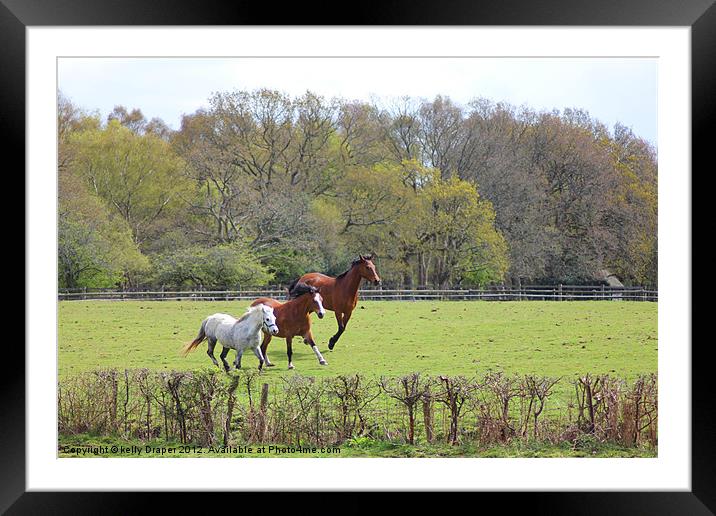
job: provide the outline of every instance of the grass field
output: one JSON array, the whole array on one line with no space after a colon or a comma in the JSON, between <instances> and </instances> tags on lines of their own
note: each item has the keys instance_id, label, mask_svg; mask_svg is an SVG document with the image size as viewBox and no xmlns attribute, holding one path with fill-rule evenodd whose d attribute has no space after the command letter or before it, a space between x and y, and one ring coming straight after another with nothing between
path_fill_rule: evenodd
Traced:
<instances>
[{"instance_id":1,"label":"grass field","mask_svg":"<svg viewBox=\"0 0 716 516\"><path fill-rule=\"evenodd\" d=\"M329 365L320 366L310 348L297 338L293 344L295 371L288 371L284 340L274 338L269 347L269 357L276 367L266 369L266 379L296 373L313 376L359 373L371 376L394 376L416 371L433 374L466 375L482 374L490 370L571 378L587 373L606 373L627 379L657 370L657 303L596 301L572 302L467 302L451 301L383 302L359 302L347 329L332 352L327 349L327 341L337 328L331 311L323 321L312 315L314 335ZM60 378L78 372L100 368L149 368L155 370L188 370L213 366L206 354L205 343L185 358L180 355L181 346L194 338L204 317L218 311L239 315L248 307L248 302L102 301L59 302L59 340L58 365ZM251 353L243 358L243 368L255 368L259 363ZM231 363L234 356L233 350L228 358Z\"/></svg>"}]
</instances>

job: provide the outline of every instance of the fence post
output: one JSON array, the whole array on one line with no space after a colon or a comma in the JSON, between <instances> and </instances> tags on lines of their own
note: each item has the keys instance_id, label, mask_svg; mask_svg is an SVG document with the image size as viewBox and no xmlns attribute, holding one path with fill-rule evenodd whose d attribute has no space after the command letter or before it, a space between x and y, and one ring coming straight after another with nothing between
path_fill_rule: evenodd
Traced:
<instances>
[{"instance_id":1,"label":"fence post","mask_svg":"<svg viewBox=\"0 0 716 516\"><path fill-rule=\"evenodd\" d=\"M231 423L235 401L235 392L238 386L239 380L239 376L233 376L230 384L228 388L227 411L226 418L224 424L224 431L223 444L226 448L229 444L231 428Z\"/></svg>"},{"instance_id":2,"label":"fence post","mask_svg":"<svg viewBox=\"0 0 716 516\"><path fill-rule=\"evenodd\" d=\"M428 443L432 443L434 434L433 431L433 423L431 398L430 389L427 385L424 390L422 404L423 402L423 409L424 423L426 435L426 439Z\"/></svg>"},{"instance_id":3,"label":"fence post","mask_svg":"<svg viewBox=\"0 0 716 516\"><path fill-rule=\"evenodd\" d=\"M562 289L563 285L560 283L558 287L558 300L561 301L563 300L563 296L562 292L563 288Z\"/></svg>"},{"instance_id":4,"label":"fence post","mask_svg":"<svg viewBox=\"0 0 716 516\"><path fill-rule=\"evenodd\" d=\"M263 443L266 436L267 428L267 413L266 415L268 401L269 385L268 383L263 383L262 388L260 400L259 417L260 427L259 425L260 442Z\"/></svg>"}]
</instances>

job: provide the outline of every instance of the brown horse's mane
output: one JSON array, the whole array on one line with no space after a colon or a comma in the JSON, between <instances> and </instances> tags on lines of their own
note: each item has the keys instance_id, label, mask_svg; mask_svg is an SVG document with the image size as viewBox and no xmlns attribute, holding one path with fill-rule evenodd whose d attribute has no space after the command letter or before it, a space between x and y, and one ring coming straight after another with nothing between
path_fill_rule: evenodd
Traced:
<instances>
[{"instance_id":1,"label":"brown horse's mane","mask_svg":"<svg viewBox=\"0 0 716 516\"><path fill-rule=\"evenodd\" d=\"M345 271L336 277L336 279L338 279L342 278L347 275L350 270L361 262L361 258L359 258L352 261L351 265L348 270Z\"/></svg>"},{"instance_id":2,"label":"brown horse's mane","mask_svg":"<svg viewBox=\"0 0 716 516\"><path fill-rule=\"evenodd\" d=\"M318 290L316 287L299 282L291 287L289 294L289 299L294 299L304 294L308 293L312 294L318 292Z\"/></svg>"}]
</instances>

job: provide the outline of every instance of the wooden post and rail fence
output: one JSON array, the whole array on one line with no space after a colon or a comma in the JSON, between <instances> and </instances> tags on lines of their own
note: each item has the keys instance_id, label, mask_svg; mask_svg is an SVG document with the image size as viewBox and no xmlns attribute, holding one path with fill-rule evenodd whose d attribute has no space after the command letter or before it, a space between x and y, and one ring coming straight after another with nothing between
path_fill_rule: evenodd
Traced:
<instances>
[{"instance_id":1,"label":"wooden post and rail fence","mask_svg":"<svg viewBox=\"0 0 716 516\"><path fill-rule=\"evenodd\" d=\"M501 285L467 289L460 288L438 289L427 288L407 289L394 289L378 287L363 288L359 291L360 299L366 301L399 301L444 300L527 301L532 300L569 301L592 300L627 301L658 301L658 290L645 287L611 287L603 285L525 285L521 286ZM287 287L275 286L243 289L181 290L166 290L162 289L144 290L82 289L59 289L58 296L59 301L84 300L203 300L212 301L229 300L246 301L261 297L270 297L282 300L287 298Z\"/></svg>"}]
</instances>

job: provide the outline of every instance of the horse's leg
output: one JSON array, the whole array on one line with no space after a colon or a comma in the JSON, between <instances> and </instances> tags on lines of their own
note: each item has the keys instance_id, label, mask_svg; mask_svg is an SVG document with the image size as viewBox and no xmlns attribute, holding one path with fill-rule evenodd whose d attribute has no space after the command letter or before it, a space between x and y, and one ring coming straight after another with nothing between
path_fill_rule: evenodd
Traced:
<instances>
[{"instance_id":1,"label":"horse's leg","mask_svg":"<svg viewBox=\"0 0 716 516\"><path fill-rule=\"evenodd\" d=\"M343 315L343 330L344 332L347 327L347 325L352 315L352 311L350 312L345 312Z\"/></svg>"},{"instance_id":2,"label":"horse's leg","mask_svg":"<svg viewBox=\"0 0 716 516\"><path fill-rule=\"evenodd\" d=\"M292 363L292 337L287 337L286 340L287 351L288 363L288 369L294 369L294 365Z\"/></svg>"},{"instance_id":3,"label":"horse's leg","mask_svg":"<svg viewBox=\"0 0 716 516\"><path fill-rule=\"evenodd\" d=\"M264 364L264 357L260 348L259 346L252 348L253 351L259 361L259 372L261 372Z\"/></svg>"},{"instance_id":4,"label":"horse's leg","mask_svg":"<svg viewBox=\"0 0 716 516\"><path fill-rule=\"evenodd\" d=\"M263 355L266 367L271 367L275 365L270 362L267 353L267 348L272 338L271 334L264 333L263 341L261 345L261 351Z\"/></svg>"},{"instance_id":5,"label":"horse's leg","mask_svg":"<svg viewBox=\"0 0 716 516\"><path fill-rule=\"evenodd\" d=\"M332 336L329 340L328 346L329 350L333 349L336 343L342 334L344 330L343 317L344 313L336 311L335 315L338 325L338 329L337 333Z\"/></svg>"},{"instance_id":6,"label":"horse's leg","mask_svg":"<svg viewBox=\"0 0 716 516\"><path fill-rule=\"evenodd\" d=\"M207 353L210 358L214 364L218 367L220 367L214 355L214 350L216 343L217 342L215 338L209 338L208 341L208 346Z\"/></svg>"},{"instance_id":7,"label":"horse's leg","mask_svg":"<svg viewBox=\"0 0 716 516\"><path fill-rule=\"evenodd\" d=\"M226 357L230 349L231 348L225 347L224 347L220 355L220 357L223 363L225 371L228 372L230 369L230 367L226 360Z\"/></svg>"},{"instance_id":8,"label":"horse's leg","mask_svg":"<svg viewBox=\"0 0 716 516\"><path fill-rule=\"evenodd\" d=\"M314 353L318 359L321 365L327 365L326 361L320 352L313 338L312 334L309 329L309 331L305 337L304 340L305 343L310 345Z\"/></svg>"},{"instance_id":9,"label":"horse's leg","mask_svg":"<svg viewBox=\"0 0 716 516\"><path fill-rule=\"evenodd\" d=\"M243 349L239 350L237 350L236 358L234 363L235 367L237 370L241 369L241 361L243 353Z\"/></svg>"},{"instance_id":10,"label":"horse's leg","mask_svg":"<svg viewBox=\"0 0 716 516\"><path fill-rule=\"evenodd\" d=\"M345 312L340 314L336 312L336 318L338 322L339 326L338 332L329 340L329 349L332 350L335 345L342 334L345 330L352 314L352 312Z\"/></svg>"}]
</instances>

